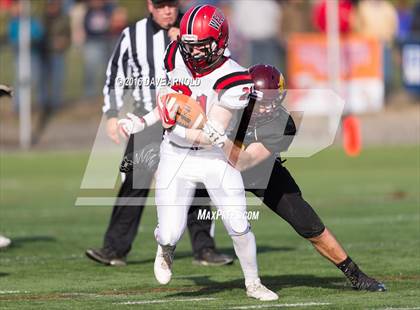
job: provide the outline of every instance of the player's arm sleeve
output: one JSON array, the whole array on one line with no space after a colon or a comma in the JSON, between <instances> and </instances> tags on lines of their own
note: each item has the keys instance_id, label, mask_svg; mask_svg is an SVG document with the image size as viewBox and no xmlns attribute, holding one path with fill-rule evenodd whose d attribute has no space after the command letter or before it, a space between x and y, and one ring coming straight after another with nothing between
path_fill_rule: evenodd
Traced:
<instances>
[{"instance_id":1,"label":"player's arm sleeve","mask_svg":"<svg viewBox=\"0 0 420 310\"><path fill-rule=\"evenodd\" d=\"M253 82L251 77L248 71L242 71L229 74L218 79L215 83L213 89L217 93L218 99L218 104L226 108L235 110L242 109L247 106L249 100L249 96L251 92L253 86Z\"/></svg>"},{"instance_id":2,"label":"player's arm sleeve","mask_svg":"<svg viewBox=\"0 0 420 310\"><path fill-rule=\"evenodd\" d=\"M125 79L127 76L128 68L130 61L130 54L129 52L130 40L128 32L128 27L122 33L109 60L106 72L106 81L103 90L104 100L104 104L102 109L108 118L114 117L118 117L118 112L123 105L123 97L124 93Z\"/></svg>"}]
</instances>

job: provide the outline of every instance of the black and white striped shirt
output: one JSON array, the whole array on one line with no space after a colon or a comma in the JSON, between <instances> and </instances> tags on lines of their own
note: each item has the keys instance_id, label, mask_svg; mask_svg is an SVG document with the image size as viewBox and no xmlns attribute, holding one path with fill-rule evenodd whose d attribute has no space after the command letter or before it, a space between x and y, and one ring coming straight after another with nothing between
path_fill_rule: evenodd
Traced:
<instances>
[{"instance_id":1,"label":"black and white striped shirt","mask_svg":"<svg viewBox=\"0 0 420 310\"><path fill-rule=\"evenodd\" d=\"M127 77L132 77L135 83L133 94L136 104L135 109L151 111L155 105L154 85L149 83L140 85L135 81L144 81L153 79L164 76L163 67L163 59L166 48L170 42L168 35L168 31L160 27L153 19L151 15L139 21L135 24L123 30L111 57L108 63L106 74L106 82L103 90L104 98L103 112L109 117L118 117L118 112L124 104L123 98L124 90L128 87L123 85ZM175 26L178 27L181 16L179 15Z\"/></svg>"}]
</instances>

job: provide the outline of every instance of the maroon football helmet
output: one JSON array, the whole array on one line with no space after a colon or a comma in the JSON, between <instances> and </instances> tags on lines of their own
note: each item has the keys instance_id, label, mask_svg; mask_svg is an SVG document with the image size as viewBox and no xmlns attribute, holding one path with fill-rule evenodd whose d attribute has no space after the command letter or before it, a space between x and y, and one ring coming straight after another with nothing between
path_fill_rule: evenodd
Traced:
<instances>
[{"instance_id":1,"label":"maroon football helmet","mask_svg":"<svg viewBox=\"0 0 420 310\"><path fill-rule=\"evenodd\" d=\"M285 80L281 72L275 66L261 64L257 64L248 69L254 83L254 96L256 96L256 103L253 110L250 122L253 124L258 123L264 123L269 121L274 118L277 114L276 112L282 108L282 103L286 95Z\"/></svg>"},{"instance_id":2,"label":"maroon football helmet","mask_svg":"<svg viewBox=\"0 0 420 310\"><path fill-rule=\"evenodd\" d=\"M180 35L178 39L181 54L188 67L198 73L204 73L213 69L218 64L222 58L228 42L228 23L222 12L217 8L210 5L199 5L189 9L184 15L180 23ZM193 55L194 48L198 49L204 54L200 55Z\"/></svg>"}]
</instances>

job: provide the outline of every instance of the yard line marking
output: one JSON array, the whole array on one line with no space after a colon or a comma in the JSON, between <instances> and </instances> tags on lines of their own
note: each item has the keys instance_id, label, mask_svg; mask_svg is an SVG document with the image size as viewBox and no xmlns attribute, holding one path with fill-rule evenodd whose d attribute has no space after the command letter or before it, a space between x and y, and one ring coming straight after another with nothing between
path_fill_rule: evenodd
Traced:
<instances>
[{"instance_id":1,"label":"yard line marking","mask_svg":"<svg viewBox=\"0 0 420 310\"><path fill-rule=\"evenodd\" d=\"M1 292L0 290L0 294L14 294L25 293L29 293L29 291L25 291L13 290L2 290Z\"/></svg>"},{"instance_id":2,"label":"yard line marking","mask_svg":"<svg viewBox=\"0 0 420 310\"><path fill-rule=\"evenodd\" d=\"M201 301L205 301L216 300L216 298L192 298L188 299L177 299L157 300L152 300L136 301L132 301L115 303L113 304L126 305L130 305L149 304L163 303L174 302L184 302Z\"/></svg>"},{"instance_id":3,"label":"yard line marking","mask_svg":"<svg viewBox=\"0 0 420 310\"><path fill-rule=\"evenodd\" d=\"M302 307L319 306L323 306L330 305L330 303L326 303L309 302L305 303L301 303L287 304L289 303L283 304L273 304L261 305L257 305L253 306L253 305L246 306L242 306L232 307L228 309L252 309L269 308L276 307L274 308L289 307Z\"/></svg>"}]
</instances>

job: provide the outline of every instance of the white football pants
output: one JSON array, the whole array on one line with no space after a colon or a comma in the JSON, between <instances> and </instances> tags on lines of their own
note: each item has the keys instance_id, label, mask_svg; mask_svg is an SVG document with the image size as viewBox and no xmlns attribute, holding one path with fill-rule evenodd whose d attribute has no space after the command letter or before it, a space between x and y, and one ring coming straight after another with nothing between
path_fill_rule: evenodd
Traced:
<instances>
[{"instance_id":1,"label":"white football pants","mask_svg":"<svg viewBox=\"0 0 420 310\"><path fill-rule=\"evenodd\" d=\"M220 149L215 148L198 150L185 149L172 145L165 139L161 145L159 165L156 174L156 196L155 200L157 208L158 223L155 233L156 241L162 245L176 245L186 228L188 211L193 198L197 183L203 183L216 207L222 215L222 220L230 236L239 236L247 233L250 228L246 215L246 201L243 183L240 172L227 163L226 158Z\"/></svg>"}]
</instances>

